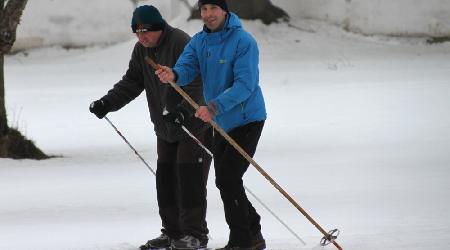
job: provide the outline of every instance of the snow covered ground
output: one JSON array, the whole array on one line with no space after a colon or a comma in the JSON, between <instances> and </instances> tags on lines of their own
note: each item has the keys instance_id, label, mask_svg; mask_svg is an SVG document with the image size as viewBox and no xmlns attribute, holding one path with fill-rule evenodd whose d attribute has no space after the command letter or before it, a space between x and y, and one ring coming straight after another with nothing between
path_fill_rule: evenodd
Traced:
<instances>
[{"instance_id":1,"label":"snow covered ground","mask_svg":"<svg viewBox=\"0 0 450 250\"><path fill-rule=\"evenodd\" d=\"M426 45L421 41L355 36L321 24L292 20L297 29L280 24L267 27L257 22L245 22L246 26L258 39L261 54L260 75L269 115L255 159L325 230L340 228L339 244L346 250L450 250L450 44ZM10 125L17 127L46 152L60 157L44 161L0 159L0 250L61 250L131 250L158 234L160 225L156 202L154 177L106 122L89 113L88 106L91 101L102 96L125 72L134 40L109 47L98 47L81 50L41 49L6 57L6 99ZM262 215L263 232L270 250L319 249L320 232L313 226L253 168L246 175L246 185L261 199L305 241L306 246L292 235L255 200L254 205ZM143 95L123 109L108 116L154 168L156 160L155 140ZM208 193L208 218L212 248L226 244L228 230L223 217L222 205L214 183L214 171L211 171ZM200 21L186 23L173 19L173 24L193 33L200 29ZM322 249L336 249L332 244Z\"/></svg>"}]
</instances>

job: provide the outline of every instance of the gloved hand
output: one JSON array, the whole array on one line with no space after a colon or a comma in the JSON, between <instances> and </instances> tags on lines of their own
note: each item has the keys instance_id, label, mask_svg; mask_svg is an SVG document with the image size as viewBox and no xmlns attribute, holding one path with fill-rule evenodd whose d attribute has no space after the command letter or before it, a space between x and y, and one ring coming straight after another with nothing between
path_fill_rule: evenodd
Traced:
<instances>
[{"instance_id":1,"label":"gloved hand","mask_svg":"<svg viewBox=\"0 0 450 250\"><path fill-rule=\"evenodd\" d=\"M102 119L110 110L110 106L107 100L100 99L91 103L89 108L90 112L94 114L100 119Z\"/></svg>"},{"instance_id":2,"label":"gloved hand","mask_svg":"<svg viewBox=\"0 0 450 250\"><path fill-rule=\"evenodd\" d=\"M163 119L167 122L171 123L174 125L180 126L183 125L184 122L188 115L187 111L183 108L182 107L178 107L172 112L170 112L163 115Z\"/></svg>"}]
</instances>

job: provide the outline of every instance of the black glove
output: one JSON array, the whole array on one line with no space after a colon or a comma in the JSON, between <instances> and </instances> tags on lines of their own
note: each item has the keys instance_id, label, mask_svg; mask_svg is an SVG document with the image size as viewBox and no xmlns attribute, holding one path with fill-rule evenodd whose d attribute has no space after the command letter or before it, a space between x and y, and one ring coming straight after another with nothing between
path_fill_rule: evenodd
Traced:
<instances>
[{"instance_id":1,"label":"black glove","mask_svg":"<svg viewBox=\"0 0 450 250\"><path fill-rule=\"evenodd\" d=\"M171 124L179 126L183 125L184 122L188 115L187 111L184 108L178 107L173 111L163 115L163 119L167 122L171 123Z\"/></svg>"},{"instance_id":2,"label":"black glove","mask_svg":"<svg viewBox=\"0 0 450 250\"><path fill-rule=\"evenodd\" d=\"M99 99L101 100L97 100L91 103L89 108L90 112L94 114L100 119L101 119L110 111L110 107L109 102L103 99Z\"/></svg>"}]
</instances>

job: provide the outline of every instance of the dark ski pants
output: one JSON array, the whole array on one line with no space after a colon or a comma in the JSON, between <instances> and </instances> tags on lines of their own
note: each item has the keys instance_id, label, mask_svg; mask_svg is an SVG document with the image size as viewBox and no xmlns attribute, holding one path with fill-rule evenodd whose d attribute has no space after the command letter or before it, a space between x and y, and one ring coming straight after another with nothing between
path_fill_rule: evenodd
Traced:
<instances>
[{"instance_id":1,"label":"dark ski pants","mask_svg":"<svg viewBox=\"0 0 450 250\"><path fill-rule=\"evenodd\" d=\"M261 231L260 217L246 195L242 178L249 166L249 162L231 145L222 136L216 132L214 135L214 162L216 181L216 185L220 191L221 197L224 205L225 217L229 226L230 232L228 245L232 246L249 247L252 245L252 238ZM264 121L250 123L234 129L228 133L252 158L254 154L264 125Z\"/></svg>"},{"instance_id":2,"label":"dark ski pants","mask_svg":"<svg viewBox=\"0 0 450 250\"><path fill-rule=\"evenodd\" d=\"M207 206L206 197L206 188L208 175L211 161L211 157L199 146L190 138L178 142L170 143L158 138L157 141L157 150L158 156L156 176L156 183L159 212L162 222L162 232L174 239L178 239L184 235L191 235L198 238L203 238L207 237L208 231L206 220L206 210ZM206 146L210 148L212 139L212 130L210 127L208 130L195 136Z\"/></svg>"}]
</instances>

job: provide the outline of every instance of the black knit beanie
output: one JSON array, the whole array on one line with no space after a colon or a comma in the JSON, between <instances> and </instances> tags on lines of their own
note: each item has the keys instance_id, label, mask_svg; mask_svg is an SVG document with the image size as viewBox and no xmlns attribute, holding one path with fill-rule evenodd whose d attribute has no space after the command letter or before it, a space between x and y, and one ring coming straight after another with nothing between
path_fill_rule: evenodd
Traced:
<instances>
[{"instance_id":1,"label":"black knit beanie","mask_svg":"<svg viewBox=\"0 0 450 250\"><path fill-rule=\"evenodd\" d=\"M165 23L160 13L156 7L147 5L142 6L138 7L134 10L132 19L131 23L131 27L134 33L139 32L152 31L156 31L163 30Z\"/></svg>"},{"instance_id":2,"label":"black knit beanie","mask_svg":"<svg viewBox=\"0 0 450 250\"><path fill-rule=\"evenodd\" d=\"M216 5L220 7L227 12L229 11L228 8L227 4L225 0L199 0L198 2L198 6L200 9L202 5L208 4L212 4Z\"/></svg>"}]
</instances>

